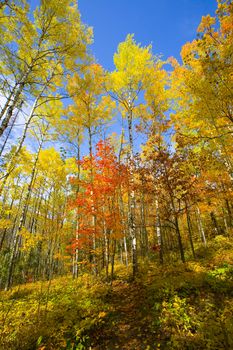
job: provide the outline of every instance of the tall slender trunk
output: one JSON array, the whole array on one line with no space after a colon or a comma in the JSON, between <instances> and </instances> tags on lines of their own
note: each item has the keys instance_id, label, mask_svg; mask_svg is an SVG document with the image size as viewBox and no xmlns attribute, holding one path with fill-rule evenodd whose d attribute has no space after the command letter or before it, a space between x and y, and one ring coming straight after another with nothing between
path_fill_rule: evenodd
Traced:
<instances>
[{"instance_id":1,"label":"tall slender trunk","mask_svg":"<svg viewBox=\"0 0 233 350\"><path fill-rule=\"evenodd\" d=\"M0 121L3 118L12 100L12 98L14 95L15 91L17 87L17 83L16 83L13 88L8 97L7 98L7 99L4 106L3 107L0 113Z\"/></svg>"},{"instance_id":2,"label":"tall slender trunk","mask_svg":"<svg viewBox=\"0 0 233 350\"><path fill-rule=\"evenodd\" d=\"M49 215L48 214L50 206L50 202L52 193L52 188L50 187L48 195L47 200L45 207L45 211L44 220L42 227L43 227L43 231L42 231L45 236L45 230L47 230L49 225L48 220ZM46 271L47 263L46 265L47 259L46 254L44 254L44 257L43 262L41 258L38 262L38 274L41 274L44 280L46 277ZM46 238L46 237L47 236L43 237Z\"/></svg>"},{"instance_id":3,"label":"tall slender trunk","mask_svg":"<svg viewBox=\"0 0 233 350\"><path fill-rule=\"evenodd\" d=\"M77 278L78 276L78 268L79 254L79 250L77 246L75 249L73 263L73 278ZM77 142L78 149L77 154L78 168L78 172L77 177L79 182L80 178L80 145L79 141L80 133L78 130L77 137L78 139ZM75 234L76 244L78 244L79 240L79 215L78 210L77 208L76 219L76 230ZM78 184L76 192L76 196L78 196L80 188L80 185Z\"/></svg>"},{"instance_id":4,"label":"tall slender trunk","mask_svg":"<svg viewBox=\"0 0 233 350\"><path fill-rule=\"evenodd\" d=\"M2 250L4 241L8 230L9 229L5 228L2 235L0 242L0 251ZM14 196L11 201L10 207L9 210L11 212L11 210L12 210L15 199ZM11 214L12 213L9 213L7 217L9 221L10 217L11 219Z\"/></svg>"},{"instance_id":5,"label":"tall slender trunk","mask_svg":"<svg viewBox=\"0 0 233 350\"><path fill-rule=\"evenodd\" d=\"M10 103L7 108L6 114L3 120L2 121L0 128L0 137L2 136L5 130L8 126L13 114L14 109L18 102L21 94L23 90L25 83L24 84L23 82L19 84L19 88L17 90L13 100Z\"/></svg>"},{"instance_id":6,"label":"tall slender trunk","mask_svg":"<svg viewBox=\"0 0 233 350\"><path fill-rule=\"evenodd\" d=\"M123 233L124 235L123 240L125 255L125 263L128 268L128 250L127 246L126 231L125 227L126 227L125 219L124 206L122 195L121 187L120 186L119 193L119 204L121 217L121 221L123 228Z\"/></svg>"},{"instance_id":7,"label":"tall slender trunk","mask_svg":"<svg viewBox=\"0 0 233 350\"><path fill-rule=\"evenodd\" d=\"M44 140L44 136L46 135L43 135L39 144L39 146L33 166L29 183L24 203L18 228L15 234L15 238L13 244L9 265L7 278L5 290L8 290L12 283L14 269L15 261L20 240L21 240L21 232L25 223L26 219L29 201L31 194L34 180L35 176L40 153Z\"/></svg>"},{"instance_id":8,"label":"tall slender trunk","mask_svg":"<svg viewBox=\"0 0 233 350\"><path fill-rule=\"evenodd\" d=\"M112 249L111 264L111 281L113 280L114 276L114 269L115 261L116 245L116 239L113 239L112 245Z\"/></svg>"},{"instance_id":9,"label":"tall slender trunk","mask_svg":"<svg viewBox=\"0 0 233 350\"><path fill-rule=\"evenodd\" d=\"M140 205L140 215L141 223L140 227L141 239L141 252L142 256L146 256L148 253L148 236L146 227L145 208L145 193L144 191L145 181L146 180L142 179L142 189Z\"/></svg>"},{"instance_id":10,"label":"tall slender trunk","mask_svg":"<svg viewBox=\"0 0 233 350\"><path fill-rule=\"evenodd\" d=\"M211 220L213 224L215 235L219 235L221 233L219 228L218 225L216 217L213 211L211 211L210 214Z\"/></svg>"},{"instance_id":11,"label":"tall slender trunk","mask_svg":"<svg viewBox=\"0 0 233 350\"><path fill-rule=\"evenodd\" d=\"M176 213L174 216L176 230L178 242L180 254L181 260L184 264L185 261L184 250L182 241L179 225L179 223L178 218Z\"/></svg>"},{"instance_id":12,"label":"tall slender trunk","mask_svg":"<svg viewBox=\"0 0 233 350\"><path fill-rule=\"evenodd\" d=\"M229 222L229 226L232 227L233 225L232 211L230 205L229 200L227 199L225 199L226 207L228 214Z\"/></svg>"},{"instance_id":13,"label":"tall slender trunk","mask_svg":"<svg viewBox=\"0 0 233 350\"><path fill-rule=\"evenodd\" d=\"M229 229L226 216L225 217L225 212L224 208L222 208L223 218L223 220L225 228L225 232L228 237L229 237Z\"/></svg>"},{"instance_id":14,"label":"tall slender trunk","mask_svg":"<svg viewBox=\"0 0 233 350\"><path fill-rule=\"evenodd\" d=\"M78 278L79 271L78 267L79 257L79 248L77 247L75 247L75 249L73 257L73 270L72 272L73 278ZM79 221L78 214L77 212L76 229L75 236L76 244L76 246L79 240Z\"/></svg>"},{"instance_id":15,"label":"tall slender trunk","mask_svg":"<svg viewBox=\"0 0 233 350\"><path fill-rule=\"evenodd\" d=\"M15 108L20 101L22 92L27 82L27 80L29 76L32 71L34 60L37 58L34 58L32 63L27 69L24 73L21 78L15 85L6 101L4 106L0 114L0 120L4 117L1 124L0 129L0 138L8 126L13 114L13 112Z\"/></svg>"},{"instance_id":16,"label":"tall slender trunk","mask_svg":"<svg viewBox=\"0 0 233 350\"><path fill-rule=\"evenodd\" d=\"M26 123L25 124L21 138L17 146L16 150L9 163L7 167L6 173L3 175L3 179L0 190L0 195L6 183L7 179L11 173L14 169L17 163L17 158L23 146L26 136L28 129L32 120L34 116L34 113L37 107L38 102L43 93L45 89L46 85L45 85L39 94L36 98L33 104L29 115Z\"/></svg>"},{"instance_id":17,"label":"tall slender trunk","mask_svg":"<svg viewBox=\"0 0 233 350\"><path fill-rule=\"evenodd\" d=\"M121 222L123 227L123 235L124 233L123 242L125 254L125 264L128 268L128 251L126 235L126 225L125 220L124 205L122 195L122 187L120 184L119 191L119 205L121 218ZM121 136L121 140L119 152L118 159L119 165L121 162L121 157L123 148L124 136L124 129L122 128ZM120 170L119 172L119 178L120 176Z\"/></svg>"},{"instance_id":18,"label":"tall slender trunk","mask_svg":"<svg viewBox=\"0 0 233 350\"><path fill-rule=\"evenodd\" d=\"M128 114L128 122L129 144L130 153L129 166L130 185L129 200L129 233L131 238L132 250L132 255L133 275L133 279L136 275L138 270L137 251L137 239L136 235L135 216L135 209L136 205L135 201L134 180L134 167L133 146L133 137L132 122L133 116L132 109L129 109Z\"/></svg>"},{"instance_id":19,"label":"tall slender trunk","mask_svg":"<svg viewBox=\"0 0 233 350\"><path fill-rule=\"evenodd\" d=\"M43 193L39 192L37 202L34 209L34 213L32 213L31 221L29 230L30 230L31 233L36 233L37 229L37 223L43 199L42 194Z\"/></svg>"},{"instance_id":20,"label":"tall slender trunk","mask_svg":"<svg viewBox=\"0 0 233 350\"><path fill-rule=\"evenodd\" d=\"M93 194L93 180L94 182L93 175L93 156L92 133L91 127L88 128L89 142L89 154L91 162L91 184L92 188L91 192L92 206L92 213L93 211L92 218L93 233L92 236L92 248L93 252L91 255L94 267L93 270L95 274L97 274L96 255L95 256L96 248L96 215L94 214L95 210L95 206Z\"/></svg>"},{"instance_id":21,"label":"tall slender trunk","mask_svg":"<svg viewBox=\"0 0 233 350\"><path fill-rule=\"evenodd\" d=\"M186 210L186 216L188 231L189 239L192 252L194 260L196 258L195 253L193 241L192 232L192 227L189 211L187 202L185 202Z\"/></svg>"},{"instance_id":22,"label":"tall slender trunk","mask_svg":"<svg viewBox=\"0 0 233 350\"><path fill-rule=\"evenodd\" d=\"M108 228L106 228L105 218L103 219L104 227L104 234L105 250L105 265L106 277L108 281L109 275L109 237L110 233Z\"/></svg>"},{"instance_id":23,"label":"tall slender trunk","mask_svg":"<svg viewBox=\"0 0 233 350\"><path fill-rule=\"evenodd\" d=\"M160 215L159 208L159 204L158 199L155 200L156 214L156 232L158 245L159 249L159 253L160 263L163 264L163 243L161 229Z\"/></svg>"},{"instance_id":24,"label":"tall slender trunk","mask_svg":"<svg viewBox=\"0 0 233 350\"><path fill-rule=\"evenodd\" d=\"M126 236L125 234L123 240L124 244L125 258L125 264L127 268L128 266L128 250Z\"/></svg>"},{"instance_id":25,"label":"tall slender trunk","mask_svg":"<svg viewBox=\"0 0 233 350\"><path fill-rule=\"evenodd\" d=\"M166 166L164 163L164 171L166 183L170 199L171 205L172 210L174 218L174 224L176 231L176 235L177 237L180 254L181 259L184 264L185 261L184 250L181 235L179 225L178 214L175 203L173 190L169 179L169 174Z\"/></svg>"},{"instance_id":26,"label":"tall slender trunk","mask_svg":"<svg viewBox=\"0 0 233 350\"><path fill-rule=\"evenodd\" d=\"M202 222L201 217L200 210L198 206L196 206L196 212L198 227L201 238L202 241L205 247L206 247L207 244L206 240L205 233Z\"/></svg>"},{"instance_id":27,"label":"tall slender trunk","mask_svg":"<svg viewBox=\"0 0 233 350\"><path fill-rule=\"evenodd\" d=\"M15 115L10 127L8 132L2 145L0 152L0 157L1 157L4 151L9 138L15 123L18 117L20 112L20 108L21 108L23 104L22 102L16 114Z\"/></svg>"}]
</instances>

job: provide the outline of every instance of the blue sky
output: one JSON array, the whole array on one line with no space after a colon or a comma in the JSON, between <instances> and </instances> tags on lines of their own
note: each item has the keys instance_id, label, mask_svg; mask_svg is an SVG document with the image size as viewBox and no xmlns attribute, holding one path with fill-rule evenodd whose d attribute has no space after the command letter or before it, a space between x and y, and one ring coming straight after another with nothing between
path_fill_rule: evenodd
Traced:
<instances>
[{"instance_id":1,"label":"blue sky","mask_svg":"<svg viewBox=\"0 0 233 350\"><path fill-rule=\"evenodd\" d=\"M92 50L98 62L107 69L113 70L113 55L117 48L119 42L123 41L128 33L134 33L136 41L144 45L153 44L153 54L162 54L164 58L173 56L179 59L180 49L185 42L190 41L196 37L196 30L203 15L214 14L217 6L217 0L132 0L79 0L78 3L83 22L94 28L94 42Z\"/></svg>"},{"instance_id":2,"label":"blue sky","mask_svg":"<svg viewBox=\"0 0 233 350\"><path fill-rule=\"evenodd\" d=\"M214 15L217 5L217 0L130 0L78 0L78 3L83 22L93 27L94 33L94 42L92 46L92 51L98 61L105 69L114 70L113 60L113 56L117 49L119 42L124 41L127 33L135 33L135 40L144 46L152 43L154 54L161 54L164 59L173 56L180 60L180 51L182 46L188 41L192 41L196 36L196 30L201 20L202 16L209 14ZM143 136L134 132L134 141L137 150L143 140ZM112 131L120 132L120 121L112 126Z\"/></svg>"},{"instance_id":3,"label":"blue sky","mask_svg":"<svg viewBox=\"0 0 233 350\"><path fill-rule=\"evenodd\" d=\"M161 55L164 59L173 56L179 59L182 45L188 41L192 41L196 36L196 31L202 16L209 14L214 15L217 5L217 0L130 0L78 0L78 5L81 15L83 23L93 27L94 33L94 42L91 48L94 55L98 63L108 70L114 70L113 57L119 43L125 40L127 34L134 33L136 41L144 46L152 43L153 49L153 53ZM114 123L108 130L111 132L115 131L120 134L121 126L120 117L116 117ZM134 140L136 148L139 150L143 137L137 133L134 133ZM40 0L28 0L33 10L38 4ZM84 153L87 148L84 142L83 149Z\"/></svg>"}]
</instances>

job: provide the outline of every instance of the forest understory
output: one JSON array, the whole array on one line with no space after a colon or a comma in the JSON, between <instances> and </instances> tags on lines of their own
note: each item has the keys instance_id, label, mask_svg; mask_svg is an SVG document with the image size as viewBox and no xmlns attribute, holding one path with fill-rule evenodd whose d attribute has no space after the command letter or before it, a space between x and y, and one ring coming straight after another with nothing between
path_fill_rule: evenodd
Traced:
<instances>
[{"instance_id":1,"label":"forest understory","mask_svg":"<svg viewBox=\"0 0 233 350\"><path fill-rule=\"evenodd\" d=\"M144 46L136 41L134 34L128 34L124 41L120 42L113 57L113 70L105 69L91 51L93 40L93 28L84 24L76 0L0 0L0 298L0 350L109 350L113 349L150 350L233 350L233 90L233 4L231 0L217 0L215 15L202 17L196 33L181 49L180 58L164 57L154 53L152 45Z\"/></svg>"},{"instance_id":2,"label":"forest understory","mask_svg":"<svg viewBox=\"0 0 233 350\"><path fill-rule=\"evenodd\" d=\"M140 350L175 349L179 350L190 349L230 350L233 346L232 338L233 324L233 241L223 237L217 237L208 248L201 247L197 250L198 260L188 259L185 264L176 261L173 265L169 264L160 265L158 261L150 262L146 259L141 263L137 278L132 282L132 275L126 267L117 265L113 282L108 284L103 276L98 279L89 273L74 279L70 276L66 276L47 281L43 281L16 286L10 291L1 293L1 309L0 313L1 325L0 336L1 350L64 349L68 350L83 349L101 350L122 349Z\"/></svg>"}]
</instances>

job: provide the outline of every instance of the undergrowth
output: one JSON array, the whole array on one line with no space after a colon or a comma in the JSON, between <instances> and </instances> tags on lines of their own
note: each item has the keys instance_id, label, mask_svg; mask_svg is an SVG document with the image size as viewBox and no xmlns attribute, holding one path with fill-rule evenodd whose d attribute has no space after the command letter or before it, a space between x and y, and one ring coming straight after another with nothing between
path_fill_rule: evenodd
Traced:
<instances>
[{"instance_id":1,"label":"undergrowth","mask_svg":"<svg viewBox=\"0 0 233 350\"><path fill-rule=\"evenodd\" d=\"M205 250L201 247L196 250L200 257L196 260L190 260L185 263L167 264L161 265L144 260L140 265L141 267L134 287L130 281L129 269L120 265L116 265L115 280L112 285L90 275L86 274L74 281L70 276L58 278L51 281L33 283L16 287L7 292L1 292L0 325L0 350L49 350L108 349L99 343L99 336L104 333L106 329L111 328L113 323L113 306L112 293L117 283L119 288L119 282L132 288L136 288L139 298L138 309L146 318L150 332L153 336L150 344L145 347L141 346L137 349L161 349L188 350L205 349L210 350L233 349L233 246L231 241L223 237L217 237ZM123 299L119 301L122 305L128 301ZM140 293L144 292L140 301Z\"/></svg>"}]
</instances>

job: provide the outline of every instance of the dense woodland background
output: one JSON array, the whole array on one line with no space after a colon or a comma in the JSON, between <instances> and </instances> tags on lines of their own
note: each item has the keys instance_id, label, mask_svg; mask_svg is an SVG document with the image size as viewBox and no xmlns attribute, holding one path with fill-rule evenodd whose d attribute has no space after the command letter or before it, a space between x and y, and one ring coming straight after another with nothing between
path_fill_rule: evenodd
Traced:
<instances>
[{"instance_id":1,"label":"dense woodland background","mask_svg":"<svg viewBox=\"0 0 233 350\"><path fill-rule=\"evenodd\" d=\"M3 321L0 336L4 349L232 349L233 315L232 286L233 211L232 194L233 158L233 3L228 0L218 0L216 17L204 16L198 28L196 39L185 44L181 50L182 63L173 58L165 59L153 53L152 46L142 47L131 34L119 45L114 56L115 71L107 72L96 62L89 49L92 39L92 30L82 23L77 5L71 0L53 0L41 1L40 6L32 13L26 0L13 1L7 0L0 2L0 192L0 284L3 307L0 314ZM113 334L107 333L118 323L119 338L113 342ZM129 329L121 327L116 315L120 315ZM126 313L138 322L138 332L131 320Z\"/></svg>"}]
</instances>

